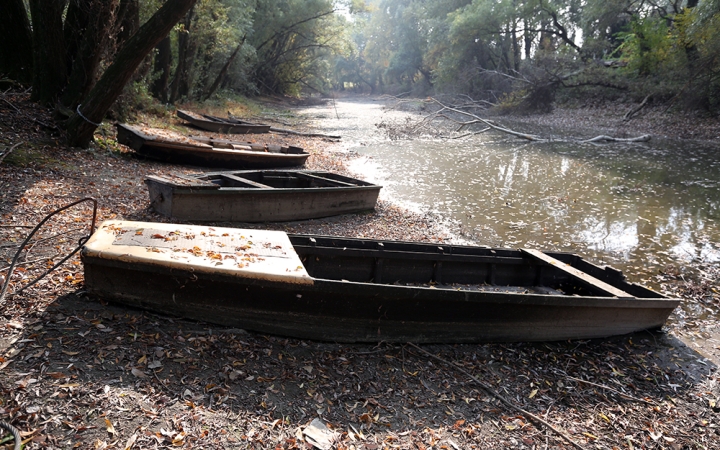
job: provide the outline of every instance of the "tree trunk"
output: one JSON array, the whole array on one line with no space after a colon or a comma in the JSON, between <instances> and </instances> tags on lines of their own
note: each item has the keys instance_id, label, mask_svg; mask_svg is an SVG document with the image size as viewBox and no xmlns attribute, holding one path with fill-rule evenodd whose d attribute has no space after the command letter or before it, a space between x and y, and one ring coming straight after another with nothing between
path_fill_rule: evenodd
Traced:
<instances>
[{"instance_id":1,"label":"tree trunk","mask_svg":"<svg viewBox=\"0 0 720 450\"><path fill-rule=\"evenodd\" d=\"M74 108L79 100L87 95L94 86L102 57L106 51L109 44L110 33L106 28L116 11L118 5L117 1L98 2L90 0L75 0L81 15L75 23L71 24L66 21L66 36L70 34L76 37L76 50L73 54L69 55L72 59L68 84L61 98L62 105Z\"/></svg>"},{"instance_id":2,"label":"tree trunk","mask_svg":"<svg viewBox=\"0 0 720 450\"><path fill-rule=\"evenodd\" d=\"M158 44L154 64L154 70L156 78L153 82L151 88L152 95L164 103L168 103L168 84L170 76L170 72L172 61L172 55L171 40L169 36L167 36Z\"/></svg>"},{"instance_id":3,"label":"tree trunk","mask_svg":"<svg viewBox=\"0 0 720 450\"><path fill-rule=\"evenodd\" d=\"M236 48L228 60L223 67L222 67L215 80L204 97L204 100L208 100L215 92L219 86L236 57L243 45L245 41L245 37L243 37L241 41Z\"/></svg>"},{"instance_id":4,"label":"tree trunk","mask_svg":"<svg viewBox=\"0 0 720 450\"><path fill-rule=\"evenodd\" d=\"M520 71L520 66L521 54L519 45L518 41L517 30L517 22L513 21L512 29L511 33L513 56L513 65L512 67L516 73Z\"/></svg>"},{"instance_id":5,"label":"tree trunk","mask_svg":"<svg viewBox=\"0 0 720 450\"><path fill-rule=\"evenodd\" d=\"M169 32L178 21L193 7L197 0L167 0L163 5L125 44L117 54L114 61L104 73L87 97L83 101L83 105L79 105L75 114L68 120L67 127L68 142L72 146L86 148L92 140L94 131L116 99L122 92L125 85L146 56Z\"/></svg>"},{"instance_id":6,"label":"tree trunk","mask_svg":"<svg viewBox=\"0 0 720 450\"><path fill-rule=\"evenodd\" d=\"M190 41L190 28L192 24L194 9L190 9L184 21L184 29L178 34L178 62L173 80L170 87L170 103L175 103L179 97L179 93L182 80L187 74L188 67L187 66L187 57Z\"/></svg>"},{"instance_id":7,"label":"tree trunk","mask_svg":"<svg viewBox=\"0 0 720 450\"><path fill-rule=\"evenodd\" d=\"M140 8L138 0L121 0L117 15L117 19L119 23L119 27L117 35L117 45L121 46L140 28L140 17L139 19Z\"/></svg>"},{"instance_id":8,"label":"tree trunk","mask_svg":"<svg viewBox=\"0 0 720 450\"><path fill-rule=\"evenodd\" d=\"M32 33L23 0L5 0L3 9L3 13L0 17L0 43L0 74L6 75L10 78L22 83L30 83L32 79L33 54L32 49Z\"/></svg>"},{"instance_id":9,"label":"tree trunk","mask_svg":"<svg viewBox=\"0 0 720 450\"><path fill-rule=\"evenodd\" d=\"M62 15L66 4L66 0L29 0L30 7L33 23L33 86L31 99L44 104L54 104L66 85L68 74L66 56L66 48L63 33Z\"/></svg>"},{"instance_id":10,"label":"tree trunk","mask_svg":"<svg viewBox=\"0 0 720 450\"><path fill-rule=\"evenodd\" d=\"M175 101L184 98L189 98L194 81L194 62L196 58L198 50L198 44L197 40L189 36L188 48L186 54L186 60L184 66L185 70L181 76Z\"/></svg>"},{"instance_id":11,"label":"tree trunk","mask_svg":"<svg viewBox=\"0 0 720 450\"><path fill-rule=\"evenodd\" d=\"M530 31L528 31L530 24L528 20L524 20L524 26L525 30L523 34L524 44L524 52L526 61L530 61L532 54L532 47L533 37Z\"/></svg>"}]
</instances>

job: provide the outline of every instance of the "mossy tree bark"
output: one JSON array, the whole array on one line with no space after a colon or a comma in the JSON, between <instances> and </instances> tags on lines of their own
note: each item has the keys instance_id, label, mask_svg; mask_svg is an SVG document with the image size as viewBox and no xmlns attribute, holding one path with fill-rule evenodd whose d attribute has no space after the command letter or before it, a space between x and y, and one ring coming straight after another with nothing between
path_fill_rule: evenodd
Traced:
<instances>
[{"instance_id":1,"label":"mossy tree bark","mask_svg":"<svg viewBox=\"0 0 720 450\"><path fill-rule=\"evenodd\" d=\"M169 32L173 27L198 0L167 0L159 10L131 37L126 42L117 54L114 61L107 69L88 95L78 107L76 113L67 121L67 131L68 141L71 146L86 148L92 140L93 134L99 123L120 94L126 84L145 57Z\"/></svg>"}]
</instances>

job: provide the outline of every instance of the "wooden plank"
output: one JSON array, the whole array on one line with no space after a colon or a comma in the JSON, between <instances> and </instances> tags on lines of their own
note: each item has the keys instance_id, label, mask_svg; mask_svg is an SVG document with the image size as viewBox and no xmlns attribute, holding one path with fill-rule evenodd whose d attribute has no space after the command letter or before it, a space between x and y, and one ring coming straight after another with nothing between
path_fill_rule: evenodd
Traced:
<instances>
[{"instance_id":1,"label":"wooden plank","mask_svg":"<svg viewBox=\"0 0 720 450\"><path fill-rule=\"evenodd\" d=\"M236 176L231 174L224 173L219 176L227 179L232 180L249 185L255 187L265 189L274 189L274 187L263 184L247 179Z\"/></svg>"},{"instance_id":2,"label":"wooden plank","mask_svg":"<svg viewBox=\"0 0 720 450\"><path fill-rule=\"evenodd\" d=\"M306 178L318 180L331 183L336 185L343 186L350 186L354 187L358 185L355 184L327 178L310 173L306 172L297 172L296 175L300 178Z\"/></svg>"},{"instance_id":3,"label":"wooden plank","mask_svg":"<svg viewBox=\"0 0 720 450\"><path fill-rule=\"evenodd\" d=\"M586 273L579 270L540 251L532 249L521 249L522 252L532 258L541 262L555 267L587 285L604 292L614 297L621 298L634 298L624 291L591 276Z\"/></svg>"}]
</instances>

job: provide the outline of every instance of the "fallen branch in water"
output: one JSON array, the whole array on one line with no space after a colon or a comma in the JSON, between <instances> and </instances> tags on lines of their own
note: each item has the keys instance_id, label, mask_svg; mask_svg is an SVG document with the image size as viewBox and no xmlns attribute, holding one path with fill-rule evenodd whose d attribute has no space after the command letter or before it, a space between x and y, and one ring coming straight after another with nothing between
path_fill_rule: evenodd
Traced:
<instances>
[{"instance_id":1,"label":"fallen branch in water","mask_svg":"<svg viewBox=\"0 0 720 450\"><path fill-rule=\"evenodd\" d=\"M456 364L454 364L423 349L413 343L410 342L407 344L416 349L424 354L445 364L452 367L467 376L478 384L482 389L508 407L517 411L525 415L535 422L543 425L554 432L576 448L581 450L584 448L576 443L572 438L562 431L556 428L551 424L542 418L512 403L484 382Z\"/></svg>"},{"instance_id":2,"label":"fallen branch in water","mask_svg":"<svg viewBox=\"0 0 720 450\"><path fill-rule=\"evenodd\" d=\"M548 138L533 134L525 133L501 126L492 120L486 119L464 110L451 106L446 105L434 98L430 98L427 102L436 104L440 107L438 110L424 117L417 126L414 127L413 131L417 131L437 119L444 119L460 125L456 130L456 133L471 125L476 124L483 124L488 127L476 133L467 133L454 139L481 133L491 129L529 141L542 143L547 142L567 142L584 143L611 142L624 142L628 143L641 142L645 142L651 139L651 135L644 135L636 137L626 138L619 138L603 135L598 136L588 139L570 138L566 139ZM469 120L463 121L449 116L448 112L467 117Z\"/></svg>"},{"instance_id":3,"label":"fallen branch in water","mask_svg":"<svg viewBox=\"0 0 720 450\"><path fill-rule=\"evenodd\" d=\"M591 143L603 141L612 142L646 142L651 139L651 135L642 135L637 137L631 138L616 138L604 135L600 135L593 138L579 141L579 142L584 143Z\"/></svg>"}]
</instances>

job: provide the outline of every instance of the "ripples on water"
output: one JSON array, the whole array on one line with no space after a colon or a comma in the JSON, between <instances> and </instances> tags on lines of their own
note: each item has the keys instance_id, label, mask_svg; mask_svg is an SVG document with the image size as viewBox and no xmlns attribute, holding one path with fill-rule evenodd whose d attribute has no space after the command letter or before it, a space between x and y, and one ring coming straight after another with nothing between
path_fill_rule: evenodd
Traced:
<instances>
[{"instance_id":1,"label":"ripples on water","mask_svg":"<svg viewBox=\"0 0 720 450\"><path fill-rule=\"evenodd\" d=\"M655 141L639 144L572 144L562 143L524 144L505 135L485 134L462 140L438 140L388 141L375 125L384 119L401 120L403 113L385 112L377 102L336 102L337 116L332 106L304 111L316 120L316 126L328 133L341 134L346 149L362 156L351 164L351 170L370 181L384 185L383 197L424 212L432 212L455 223L465 237L480 245L561 250L575 252L596 263L608 263L624 271L632 281L654 284L650 277L669 266L682 267L694 264L720 262L720 148L686 141Z\"/></svg>"}]
</instances>

